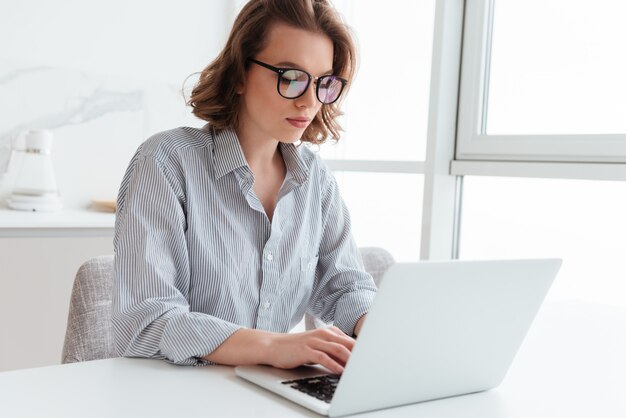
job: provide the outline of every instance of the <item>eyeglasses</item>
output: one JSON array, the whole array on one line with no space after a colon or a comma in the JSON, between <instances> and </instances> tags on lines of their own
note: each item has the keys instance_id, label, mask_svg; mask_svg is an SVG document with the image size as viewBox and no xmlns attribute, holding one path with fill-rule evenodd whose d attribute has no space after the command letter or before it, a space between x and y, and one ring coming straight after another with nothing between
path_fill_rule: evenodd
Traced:
<instances>
[{"instance_id":1,"label":"eyeglasses","mask_svg":"<svg viewBox=\"0 0 626 418\"><path fill-rule=\"evenodd\" d=\"M283 97L289 99L295 99L302 96L308 88L312 80L316 80L316 95L318 100L324 104L331 104L338 100L347 82L345 79L332 75L326 75L318 77L314 77L307 72L299 69L291 68L279 68L251 58L248 60L278 74L277 89L279 94Z\"/></svg>"}]
</instances>

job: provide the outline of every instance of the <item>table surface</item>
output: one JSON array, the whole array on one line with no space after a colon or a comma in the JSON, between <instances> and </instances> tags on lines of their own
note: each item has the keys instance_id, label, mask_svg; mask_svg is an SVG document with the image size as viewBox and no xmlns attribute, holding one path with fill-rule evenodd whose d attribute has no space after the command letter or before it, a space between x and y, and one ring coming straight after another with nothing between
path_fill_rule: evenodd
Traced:
<instances>
[{"instance_id":1,"label":"table surface","mask_svg":"<svg viewBox=\"0 0 626 418\"><path fill-rule=\"evenodd\" d=\"M84 209L64 209L57 212L33 212L12 210L4 207L0 207L0 228L9 228L13 229L26 228L113 228L116 214Z\"/></svg>"},{"instance_id":2,"label":"table surface","mask_svg":"<svg viewBox=\"0 0 626 418\"><path fill-rule=\"evenodd\" d=\"M0 237L36 237L91 236L112 236L114 230L115 214L86 209L66 209L56 212L35 212L19 211L8 209L4 204L0 204Z\"/></svg>"},{"instance_id":3,"label":"table surface","mask_svg":"<svg viewBox=\"0 0 626 418\"><path fill-rule=\"evenodd\" d=\"M438 418L457 417L503 418L518 417L604 417L626 417L626 310L621 308L568 302L552 302L543 307L502 385L492 391L377 411L359 415L369 417L398 417L413 416ZM156 360L121 358L0 373L0 417L160 417L255 416L270 417L319 416L235 376L233 368L224 366L194 367L175 366Z\"/></svg>"}]
</instances>

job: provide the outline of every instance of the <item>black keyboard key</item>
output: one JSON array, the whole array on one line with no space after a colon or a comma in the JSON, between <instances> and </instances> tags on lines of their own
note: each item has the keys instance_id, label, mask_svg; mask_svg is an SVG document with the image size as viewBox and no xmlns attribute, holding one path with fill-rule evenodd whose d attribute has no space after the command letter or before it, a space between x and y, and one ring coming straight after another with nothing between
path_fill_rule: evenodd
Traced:
<instances>
[{"instance_id":1,"label":"black keyboard key","mask_svg":"<svg viewBox=\"0 0 626 418\"><path fill-rule=\"evenodd\" d=\"M330 403L340 378L338 375L321 375L323 376L318 376L300 379L285 381L281 382L284 384L288 384L294 389L302 392L314 397L327 403Z\"/></svg>"}]
</instances>

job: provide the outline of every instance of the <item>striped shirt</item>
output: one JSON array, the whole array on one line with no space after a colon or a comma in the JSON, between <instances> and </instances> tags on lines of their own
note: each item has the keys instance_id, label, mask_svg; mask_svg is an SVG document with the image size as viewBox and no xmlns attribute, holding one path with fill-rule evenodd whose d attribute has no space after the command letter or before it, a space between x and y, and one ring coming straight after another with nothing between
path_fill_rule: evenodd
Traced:
<instances>
[{"instance_id":1,"label":"striped shirt","mask_svg":"<svg viewBox=\"0 0 626 418\"><path fill-rule=\"evenodd\" d=\"M236 331L243 327L285 333L299 323L307 312L351 335L358 319L367 312L376 292L372 277L365 272L351 232L350 219L334 178L318 156L306 147L280 143L279 148L287 169L271 222L253 189L254 177L233 130L214 132L207 126L202 129L184 127L156 134L141 145L132 159L121 184L115 230L115 280L112 317L116 349L121 356L160 358L179 364L198 365L210 363L199 358L212 352Z\"/></svg>"}]
</instances>

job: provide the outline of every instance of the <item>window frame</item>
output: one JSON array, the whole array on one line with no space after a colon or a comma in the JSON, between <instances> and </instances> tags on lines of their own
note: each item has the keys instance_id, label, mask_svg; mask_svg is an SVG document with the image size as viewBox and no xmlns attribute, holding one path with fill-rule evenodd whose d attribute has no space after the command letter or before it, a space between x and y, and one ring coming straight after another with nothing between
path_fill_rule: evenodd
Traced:
<instances>
[{"instance_id":1,"label":"window frame","mask_svg":"<svg viewBox=\"0 0 626 418\"><path fill-rule=\"evenodd\" d=\"M626 174L626 166L621 166L626 160L626 134L542 135L490 135L486 133L487 103L493 17L495 0L466 0L461 79L459 96L458 133L454 167L452 171L457 174L475 174L472 164L458 164L459 161L471 162L476 161L568 163L585 163L620 164L613 169L620 172L618 177L623 178ZM585 168L590 177L594 179L593 166L589 166ZM532 165L527 164L525 168L531 168L529 174L533 172ZM559 175L567 175L567 170ZM553 167L558 170L558 165Z\"/></svg>"}]
</instances>

